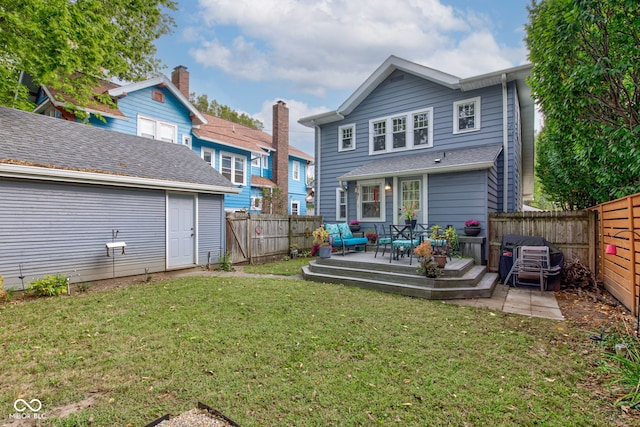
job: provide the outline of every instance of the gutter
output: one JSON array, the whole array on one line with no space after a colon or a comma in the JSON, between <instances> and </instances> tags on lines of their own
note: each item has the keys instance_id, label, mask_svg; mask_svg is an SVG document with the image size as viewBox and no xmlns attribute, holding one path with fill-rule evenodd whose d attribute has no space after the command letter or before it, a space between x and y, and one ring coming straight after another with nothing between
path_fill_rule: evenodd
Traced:
<instances>
[{"instance_id":1,"label":"gutter","mask_svg":"<svg viewBox=\"0 0 640 427\"><path fill-rule=\"evenodd\" d=\"M502 97L503 119L503 151L504 155L503 178L503 212L508 212L508 193L509 163L508 136L508 102L507 79L506 73L503 73L501 77L502 83Z\"/></svg>"},{"instance_id":2,"label":"gutter","mask_svg":"<svg viewBox=\"0 0 640 427\"><path fill-rule=\"evenodd\" d=\"M31 179L60 182L127 187L150 189L179 191L199 193L220 194L237 194L241 192L239 188L188 182L173 181L160 179L146 178L123 175L116 175L105 173L88 172L40 167L9 164L0 164L0 177Z\"/></svg>"}]
</instances>

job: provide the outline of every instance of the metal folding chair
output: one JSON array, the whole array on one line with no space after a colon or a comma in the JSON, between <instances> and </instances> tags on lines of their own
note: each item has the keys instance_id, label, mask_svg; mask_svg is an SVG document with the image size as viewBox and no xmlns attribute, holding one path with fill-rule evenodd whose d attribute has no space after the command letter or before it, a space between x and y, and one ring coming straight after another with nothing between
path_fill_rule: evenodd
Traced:
<instances>
[{"instance_id":1,"label":"metal folding chair","mask_svg":"<svg viewBox=\"0 0 640 427\"><path fill-rule=\"evenodd\" d=\"M541 293L546 289L548 278L555 275L560 274L561 270L560 266L552 266L550 260L549 247L545 246L520 246L515 248L516 259L510 271L505 280L505 283L509 283L509 279L514 276L514 285L529 285L536 284L540 286Z\"/></svg>"},{"instance_id":2,"label":"metal folding chair","mask_svg":"<svg viewBox=\"0 0 640 427\"><path fill-rule=\"evenodd\" d=\"M377 257L378 252L380 247L384 248L383 249L382 254L383 257L385 253L387 248L391 244L391 240L390 235L386 232L383 224L378 225L374 223L374 228L377 235L376 246L376 251L373 258Z\"/></svg>"},{"instance_id":3,"label":"metal folding chair","mask_svg":"<svg viewBox=\"0 0 640 427\"><path fill-rule=\"evenodd\" d=\"M409 266L412 263L413 249L420 244L420 238L414 234L413 228L409 225L390 225L390 237L391 249L390 264L395 255L396 260L408 253L409 257Z\"/></svg>"}]
</instances>

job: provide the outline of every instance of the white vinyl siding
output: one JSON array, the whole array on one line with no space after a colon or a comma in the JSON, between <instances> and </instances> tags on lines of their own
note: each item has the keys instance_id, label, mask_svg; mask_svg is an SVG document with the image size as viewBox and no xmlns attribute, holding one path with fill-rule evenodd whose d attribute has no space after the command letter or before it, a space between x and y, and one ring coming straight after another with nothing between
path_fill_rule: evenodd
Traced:
<instances>
[{"instance_id":1,"label":"white vinyl siding","mask_svg":"<svg viewBox=\"0 0 640 427\"><path fill-rule=\"evenodd\" d=\"M480 130L481 100L480 96L469 99L455 102L453 109L453 134Z\"/></svg>"},{"instance_id":2,"label":"white vinyl siding","mask_svg":"<svg viewBox=\"0 0 640 427\"><path fill-rule=\"evenodd\" d=\"M433 108L427 108L427 109L409 112L397 115L374 119L369 122L370 131L369 150L370 155L397 151L401 151L424 148L433 146L433 130L431 125L433 114ZM391 144L387 143L391 140Z\"/></svg>"}]
</instances>

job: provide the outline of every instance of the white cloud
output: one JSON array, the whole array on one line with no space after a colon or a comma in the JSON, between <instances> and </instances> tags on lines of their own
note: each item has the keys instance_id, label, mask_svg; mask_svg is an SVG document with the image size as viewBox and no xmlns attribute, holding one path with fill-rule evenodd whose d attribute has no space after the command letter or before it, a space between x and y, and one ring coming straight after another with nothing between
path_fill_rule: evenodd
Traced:
<instances>
[{"instance_id":1,"label":"white cloud","mask_svg":"<svg viewBox=\"0 0 640 427\"><path fill-rule=\"evenodd\" d=\"M293 0L199 0L200 14L208 32L213 28L234 28L240 35L224 42L219 31L217 37L204 42L191 52L196 61L207 67L218 68L229 74L254 81L278 80L291 82L300 91L321 96L329 89L354 89L381 63L392 54L461 76L512 66L513 56L504 53L488 30L492 25L489 19L480 13L460 10L444 5L438 0Z\"/></svg>"}]
</instances>

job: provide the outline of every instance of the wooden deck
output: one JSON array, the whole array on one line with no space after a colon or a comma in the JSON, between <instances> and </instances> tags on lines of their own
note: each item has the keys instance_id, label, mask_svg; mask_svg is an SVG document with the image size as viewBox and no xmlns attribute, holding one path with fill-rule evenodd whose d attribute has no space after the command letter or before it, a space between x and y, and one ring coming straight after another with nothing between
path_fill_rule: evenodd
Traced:
<instances>
[{"instance_id":1,"label":"wooden deck","mask_svg":"<svg viewBox=\"0 0 640 427\"><path fill-rule=\"evenodd\" d=\"M302 268L303 279L352 286L428 299L440 300L466 298L490 298L499 279L497 273L488 273L485 266L475 265L472 258L454 258L448 261L440 277L433 279L417 274L418 260L414 257L410 266L408 257L390 261L389 254L374 256L374 252L353 252L344 256L332 254L331 258L324 259L318 258Z\"/></svg>"}]
</instances>

